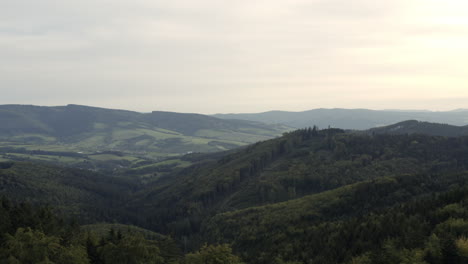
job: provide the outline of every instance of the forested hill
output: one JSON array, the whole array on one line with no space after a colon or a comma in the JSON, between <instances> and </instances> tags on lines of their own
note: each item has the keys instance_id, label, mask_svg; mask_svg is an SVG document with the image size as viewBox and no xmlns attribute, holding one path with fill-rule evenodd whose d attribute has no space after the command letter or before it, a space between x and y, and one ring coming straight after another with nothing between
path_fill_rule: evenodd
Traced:
<instances>
[{"instance_id":1,"label":"forested hill","mask_svg":"<svg viewBox=\"0 0 468 264\"><path fill-rule=\"evenodd\" d=\"M231 243L235 251L249 263L282 263L287 260L302 263L461 263L468 255L460 253L465 242L463 235L468 235L468 209L465 202L468 192L463 186L468 182L468 137L451 138L423 135L365 135L350 133L337 129L322 130L306 129L289 133L280 138L259 143L210 163L189 168L177 174L162 179L135 196L133 201L126 205L129 211L149 213L138 220L138 224L165 233L173 234L195 248L205 241L213 243Z\"/></svg>"},{"instance_id":2,"label":"forested hill","mask_svg":"<svg viewBox=\"0 0 468 264\"><path fill-rule=\"evenodd\" d=\"M125 214L120 208L124 201L128 200L132 193L141 188L139 181L134 177L127 177L115 175L108 172L104 173L72 168L66 168L38 163L22 162L0 162L0 197L5 196L14 201L28 202L34 205L50 205L57 211L69 217L73 217L83 223L93 223L97 221L112 221L115 219L126 219Z\"/></svg>"},{"instance_id":3,"label":"forested hill","mask_svg":"<svg viewBox=\"0 0 468 264\"><path fill-rule=\"evenodd\" d=\"M468 135L468 126L456 126L445 124L432 123L426 122L422 122L414 120L410 120L388 126L380 127L371 129L367 131L368 133L381 134L422 134L436 136L455 137Z\"/></svg>"},{"instance_id":4,"label":"forested hill","mask_svg":"<svg viewBox=\"0 0 468 264\"><path fill-rule=\"evenodd\" d=\"M218 114L213 116L226 119L239 119L257 121L276 124L283 124L300 129L301 128L317 125L321 128L332 127L347 129L365 130L376 127L389 125L407 120L414 120L438 123L445 123L453 125L462 126L468 124L468 110L461 110L441 112L423 111L385 110L351 109L315 109L301 112L275 111L271 111L262 113L242 114Z\"/></svg>"},{"instance_id":5,"label":"forested hill","mask_svg":"<svg viewBox=\"0 0 468 264\"><path fill-rule=\"evenodd\" d=\"M46 107L26 105L0 105L0 141L19 144L56 145L56 149L60 149L80 151L93 150L110 150L159 153L166 154L182 154L188 152L205 152L225 150L281 135L288 128L280 125L267 125L259 122L235 120L226 120L198 114L188 114L165 112L140 113L129 111L107 109L75 105L52 107Z\"/></svg>"},{"instance_id":6,"label":"forested hill","mask_svg":"<svg viewBox=\"0 0 468 264\"><path fill-rule=\"evenodd\" d=\"M26 203L16 203L2 197L0 204L0 263L11 264L33 264L37 263L64 264L128 264L132 263L159 264L227 263L232 264L243 264L238 257L231 253L231 248L227 245L214 245L206 246L196 252L184 255L173 239L134 226L110 224L99 224L80 228L75 221L57 217L49 208L33 206Z\"/></svg>"},{"instance_id":7,"label":"forested hill","mask_svg":"<svg viewBox=\"0 0 468 264\"><path fill-rule=\"evenodd\" d=\"M59 201L67 197L77 198L77 208L88 215L87 219L113 219L173 237L183 252L198 250L199 256L216 255L217 249L237 260L223 263L240 263L227 246L213 247L204 244L230 244L235 254L248 264L314 264L348 264L361 263L383 264L406 263L431 264L462 264L468 261L468 168L468 137L446 137L417 134L370 134L349 132L339 129L325 129L309 128L286 133L281 137L257 143L224 155L196 156L193 165L157 176L144 184L124 184L136 176L132 174L105 175L74 169L58 173L55 167L29 165L25 163L0 163L0 194L14 195L16 189L23 191L14 199L31 199L35 202L52 197L59 206L67 206ZM94 202L100 195L100 188L105 194L105 203ZM35 232L20 230L19 236ZM82 204L87 202L93 202L92 209ZM98 206L106 213L100 216ZM182 263L204 263L187 261ZM53 194L60 191L62 196Z\"/></svg>"},{"instance_id":8,"label":"forested hill","mask_svg":"<svg viewBox=\"0 0 468 264\"><path fill-rule=\"evenodd\" d=\"M468 173L461 174L433 175L427 176L419 175L383 178L347 186L330 191L268 206L256 207L216 215L202 228L207 240L213 242L230 242L235 250L250 263L277 263L366 264L461 264L468 263L468 207L466 202L468 198L468 189L457 185L467 185ZM449 184L454 185L447 191Z\"/></svg>"},{"instance_id":9,"label":"forested hill","mask_svg":"<svg viewBox=\"0 0 468 264\"><path fill-rule=\"evenodd\" d=\"M353 184L368 181L372 185L374 180L390 177L412 177L418 175L439 175L444 180L444 172L465 171L468 167L468 137L449 138L423 135L363 135L345 132L338 129L319 130L306 129L289 133L279 138L255 144L245 149L223 157L217 161L188 168L177 174L162 178L153 185L142 191L127 205L129 210L149 212L150 216L140 220L140 224L160 231L183 235L188 235L198 231L202 227L207 216L227 211L233 211L256 206L272 204L315 194ZM435 188L425 190L419 194L444 190L457 181L456 177L447 182L435 180ZM404 195L404 199L410 199L412 195Z\"/></svg>"}]
</instances>

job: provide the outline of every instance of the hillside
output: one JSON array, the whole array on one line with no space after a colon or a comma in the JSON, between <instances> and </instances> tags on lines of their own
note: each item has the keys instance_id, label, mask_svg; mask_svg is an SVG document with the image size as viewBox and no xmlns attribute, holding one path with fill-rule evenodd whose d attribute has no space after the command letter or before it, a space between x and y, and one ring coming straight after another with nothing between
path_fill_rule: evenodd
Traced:
<instances>
[{"instance_id":1,"label":"hillside","mask_svg":"<svg viewBox=\"0 0 468 264\"><path fill-rule=\"evenodd\" d=\"M218 160L190 167L166 177L161 178L134 196L134 200L127 204L128 210L143 211L149 212L150 216L139 220L139 224L165 232L169 232L182 235L192 233L199 229L206 215L286 201L360 182L387 177L451 171L464 171L468 166L467 137L449 138L420 135L378 135L372 136L349 133L336 129L318 131L309 129L292 132L282 137L253 145L243 150L224 156Z\"/></svg>"},{"instance_id":2,"label":"hillside","mask_svg":"<svg viewBox=\"0 0 468 264\"><path fill-rule=\"evenodd\" d=\"M389 264L398 263L442 264L449 263L466 263L465 244L468 233L468 189L468 137L447 137L418 134L357 133L336 129L321 130L310 128L287 133L281 137L257 143L238 150L206 155L194 154L174 159L174 163L189 162L183 166L172 166L171 162L108 174L29 163L0 163L0 193L19 201L28 200L37 204L48 203L66 213L78 216L80 221L87 223L114 222L117 230L124 228L116 223L132 225L172 237L184 252L196 250L215 250L203 244L230 244L235 253L247 264L318 263L328 264L375 263ZM87 227L103 234L113 225L99 224ZM220 248L227 254L231 254L230 248ZM153 175L149 181L142 175ZM130 228L139 234L143 230Z\"/></svg>"},{"instance_id":3,"label":"hillside","mask_svg":"<svg viewBox=\"0 0 468 264\"><path fill-rule=\"evenodd\" d=\"M125 162L133 164L143 160L184 154L190 152L212 152L226 150L278 136L289 128L278 125L266 125L259 122L235 120L225 120L203 115L162 112L142 113L120 110L116 110L74 105L54 107L46 107L22 105L1 105L0 110L0 151L4 159L27 160L28 155L35 154L33 158L37 156L33 151L44 151L38 159L61 163L78 163L85 159L95 163L101 160L121 160L120 165L125 167ZM118 157L101 155L105 151L121 152ZM67 156L68 160L58 159Z\"/></svg>"},{"instance_id":4,"label":"hillside","mask_svg":"<svg viewBox=\"0 0 468 264\"><path fill-rule=\"evenodd\" d=\"M373 128L368 130L367 133L382 134L422 134L436 136L455 137L468 135L468 126L456 126L444 124L433 123L416 121L417 120L410 120L388 126Z\"/></svg>"},{"instance_id":5,"label":"hillside","mask_svg":"<svg viewBox=\"0 0 468 264\"><path fill-rule=\"evenodd\" d=\"M154 263L165 264L177 264L182 257L181 251L171 238L142 229L124 225L109 225L103 224L86 226L81 229L73 219L70 221L53 213L50 208L13 201L5 198L0 198L0 246L0 263L37 263L100 264Z\"/></svg>"},{"instance_id":6,"label":"hillside","mask_svg":"<svg viewBox=\"0 0 468 264\"><path fill-rule=\"evenodd\" d=\"M117 218L125 218L125 213L119 212L119 207L125 200L129 198L132 192L140 188L138 180L134 179L128 179L124 177L111 175L107 173L99 173L86 170L60 167L35 163L17 162L0 162L0 196L5 196L14 201L19 201L28 202L34 204L49 205L62 214L75 217L84 223L93 223L96 221L111 221Z\"/></svg>"},{"instance_id":7,"label":"hillside","mask_svg":"<svg viewBox=\"0 0 468 264\"><path fill-rule=\"evenodd\" d=\"M229 242L237 252L251 263L282 263L278 260L297 261L293 263L422 263L467 263L468 254L460 252L466 249L466 236L468 232L468 208L466 204L468 189L457 187L449 191L437 193L447 188L448 184L458 183L465 184L468 179L468 173L456 175L408 176L403 177L385 178L342 187L335 190L272 205L252 208L219 214L212 218L203 231L213 242Z\"/></svg>"},{"instance_id":8,"label":"hillside","mask_svg":"<svg viewBox=\"0 0 468 264\"><path fill-rule=\"evenodd\" d=\"M315 109L301 112L273 111L261 113L243 114L216 114L215 117L226 119L239 119L265 122L263 123L282 124L297 128L301 128L310 127L316 125L320 128L326 128L329 126L337 128L348 129L363 130L381 126L389 125L407 120L414 120L438 123L444 123L452 125L462 126L468 124L468 110L459 110L443 112L420 111L388 110L349 109L348 109Z\"/></svg>"},{"instance_id":9,"label":"hillside","mask_svg":"<svg viewBox=\"0 0 468 264\"><path fill-rule=\"evenodd\" d=\"M308 129L289 133L283 137L253 145L244 150L223 157L217 161L195 166L160 180L135 195L133 201L127 204L128 211L149 213L136 221L140 225L164 233L174 234L176 238L188 238L190 247L196 248L205 241L212 243L230 243L235 251L250 263L284 263L280 260L302 263L351 263L352 258L362 258L368 261L363 263L399 263L406 257L418 264L432 252L426 245L435 235L441 239L450 236L450 243L463 238L461 234L468 234L468 210L464 201L468 195L468 191L462 188L468 180L468 137L451 138L423 135L364 135L349 133L336 129L319 131ZM463 225L458 233L450 233L451 225ZM395 262L383 262L390 254L399 260ZM435 195L447 192L451 194L434 199ZM461 217L452 221L450 217Z\"/></svg>"}]
</instances>

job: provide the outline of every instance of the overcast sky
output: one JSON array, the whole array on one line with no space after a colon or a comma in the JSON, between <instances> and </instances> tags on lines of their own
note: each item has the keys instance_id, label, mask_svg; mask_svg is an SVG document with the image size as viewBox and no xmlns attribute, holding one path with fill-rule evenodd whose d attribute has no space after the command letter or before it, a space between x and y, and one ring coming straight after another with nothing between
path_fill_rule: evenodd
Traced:
<instances>
[{"instance_id":1,"label":"overcast sky","mask_svg":"<svg viewBox=\"0 0 468 264\"><path fill-rule=\"evenodd\" d=\"M468 0L237 0L233 1L205 0L1 0L0 8L0 104L22 104L53 105L78 104L143 111L160 110L203 113L256 112L271 110L306 110L316 108L426 109L443 110L468 107Z\"/></svg>"}]
</instances>

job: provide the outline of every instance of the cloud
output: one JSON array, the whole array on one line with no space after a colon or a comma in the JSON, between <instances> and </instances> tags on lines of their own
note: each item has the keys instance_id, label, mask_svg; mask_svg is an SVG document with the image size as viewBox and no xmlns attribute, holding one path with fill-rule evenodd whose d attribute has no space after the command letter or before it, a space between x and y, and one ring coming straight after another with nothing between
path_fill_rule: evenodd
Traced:
<instances>
[{"instance_id":1,"label":"cloud","mask_svg":"<svg viewBox=\"0 0 468 264\"><path fill-rule=\"evenodd\" d=\"M164 1L160 0L84 0L80 1L62 0L17 0L2 2L0 10L0 84L3 93L0 103L22 103L45 104L89 103L116 108L128 108L144 111L154 110L155 106L174 111L205 112L248 112L282 108L296 110L325 106L344 107L376 107L388 101L386 108L408 107L407 103L398 104L403 98L417 105L429 98L458 95L468 97L465 62L468 58L465 48L468 44L468 4L460 0L400 0L380 2L365 0L348 1L342 0L248 0L231 1L201 0L197 1L181 0ZM456 105L447 104L447 108L461 107L463 100Z\"/></svg>"}]
</instances>

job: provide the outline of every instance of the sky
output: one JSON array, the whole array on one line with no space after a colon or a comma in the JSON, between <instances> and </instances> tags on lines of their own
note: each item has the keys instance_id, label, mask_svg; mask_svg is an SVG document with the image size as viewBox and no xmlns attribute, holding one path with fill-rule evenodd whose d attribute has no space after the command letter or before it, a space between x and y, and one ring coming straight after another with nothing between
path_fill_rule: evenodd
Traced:
<instances>
[{"instance_id":1,"label":"sky","mask_svg":"<svg viewBox=\"0 0 468 264\"><path fill-rule=\"evenodd\" d=\"M0 8L0 104L66 105L77 104L148 112L154 110L205 113L240 113L279 110L299 111L320 108L422 109L441 111L468 107L468 1L464 0L352 0L239 0L233 1L201 0L1 0Z\"/></svg>"}]
</instances>

